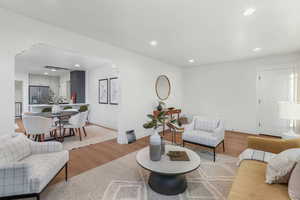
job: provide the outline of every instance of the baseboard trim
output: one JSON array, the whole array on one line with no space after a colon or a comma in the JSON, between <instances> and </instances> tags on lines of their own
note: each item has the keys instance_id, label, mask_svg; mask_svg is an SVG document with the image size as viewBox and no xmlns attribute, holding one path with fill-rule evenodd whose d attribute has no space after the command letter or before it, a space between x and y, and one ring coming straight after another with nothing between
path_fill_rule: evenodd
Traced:
<instances>
[{"instance_id":1,"label":"baseboard trim","mask_svg":"<svg viewBox=\"0 0 300 200\"><path fill-rule=\"evenodd\" d=\"M229 130L225 130L225 133L229 134L232 133L245 135L252 136L262 136L266 137L279 138L279 139L283 137L279 136L277 136L268 134L258 133L250 133L239 131Z\"/></svg>"},{"instance_id":2,"label":"baseboard trim","mask_svg":"<svg viewBox=\"0 0 300 200\"><path fill-rule=\"evenodd\" d=\"M96 126L107 129L109 130L118 132L118 130L116 129L111 128L98 124L89 122L88 125L92 125Z\"/></svg>"},{"instance_id":3,"label":"baseboard trim","mask_svg":"<svg viewBox=\"0 0 300 200\"><path fill-rule=\"evenodd\" d=\"M264 136L268 137L277 138L281 139L283 137L279 136L272 135L266 134L257 134L260 136Z\"/></svg>"}]
</instances>

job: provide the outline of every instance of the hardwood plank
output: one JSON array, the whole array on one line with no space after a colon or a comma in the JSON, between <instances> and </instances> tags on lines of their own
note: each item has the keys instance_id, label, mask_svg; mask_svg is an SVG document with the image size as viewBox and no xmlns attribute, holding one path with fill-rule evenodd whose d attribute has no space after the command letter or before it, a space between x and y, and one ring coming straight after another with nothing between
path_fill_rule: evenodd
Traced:
<instances>
[{"instance_id":1,"label":"hardwood plank","mask_svg":"<svg viewBox=\"0 0 300 200\"><path fill-rule=\"evenodd\" d=\"M148 145L148 138L147 137L140 139L134 143L125 145L126 144L118 144L116 139L114 139L99 143L80 148L76 149L70 151L70 157L69 176L72 177L79 174L112 161L128 154L135 151L143 148ZM64 180L64 172L62 172L53 180L52 184L59 182Z\"/></svg>"}]
</instances>

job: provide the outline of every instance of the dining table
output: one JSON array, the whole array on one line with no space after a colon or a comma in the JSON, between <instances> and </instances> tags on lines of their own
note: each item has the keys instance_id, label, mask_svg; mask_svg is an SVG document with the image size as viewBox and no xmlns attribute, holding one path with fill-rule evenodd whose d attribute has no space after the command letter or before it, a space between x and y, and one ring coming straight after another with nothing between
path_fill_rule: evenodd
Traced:
<instances>
[{"instance_id":1,"label":"dining table","mask_svg":"<svg viewBox=\"0 0 300 200\"><path fill-rule=\"evenodd\" d=\"M35 113L28 113L27 115L35 116L39 116L42 117L55 119L56 118L58 119L59 137L54 138L56 140L60 142L63 142L65 137L64 130L63 132L63 127L64 123L62 122L66 119L69 119L70 117L79 113L79 111L71 110L73 111L62 111L58 113L47 112ZM53 140L53 138L50 139L46 139L49 140Z\"/></svg>"}]
</instances>

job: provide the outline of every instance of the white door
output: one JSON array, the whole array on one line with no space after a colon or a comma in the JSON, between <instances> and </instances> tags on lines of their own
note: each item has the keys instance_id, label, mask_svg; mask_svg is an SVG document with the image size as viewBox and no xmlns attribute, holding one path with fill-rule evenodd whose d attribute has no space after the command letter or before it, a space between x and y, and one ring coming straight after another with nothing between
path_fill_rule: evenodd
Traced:
<instances>
[{"instance_id":1,"label":"white door","mask_svg":"<svg viewBox=\"0 0 300 200\"><path fill-rule=\"evenodd\" d=\"M285 68L283 69L279 69L265 70L258 73L257 88L257 105L258 121L257 123L258 129L261 134L265 134L279 136L284 132L288 130L290 122L286 120L279 119L278 110L278 101L293 101L295 96L295 90L296 92L295 83L294 72L293 68Z\"/></svg>"}]
</instances>

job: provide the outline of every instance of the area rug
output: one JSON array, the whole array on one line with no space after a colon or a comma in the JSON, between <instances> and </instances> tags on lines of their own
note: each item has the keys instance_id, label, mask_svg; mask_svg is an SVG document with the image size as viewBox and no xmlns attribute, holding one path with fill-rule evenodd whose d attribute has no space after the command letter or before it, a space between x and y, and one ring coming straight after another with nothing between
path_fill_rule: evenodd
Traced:
<instances>
[{"instance_id":1,"label":"area rug","mask_svg":"<svg viewBox=\"0 0 300 200\"><path fill-rule=\"evenodd\" d=\"M82 130L81 129L82 140L81 142L78 133L75 134L75 136L65 138L63 143L64 149L69 150L76 149L74 148L79 148L85 146L102 142L108 140L113 139L117 137L117 132L106 128L101 128L103 127L92 125L90 125L85 127L87 134L87 136L84 136L84 134ZM68 130L67 133L68 135Z\"/></svg>"},{"instance_id":2,"label":"area rug","mask_svg":"<svg viewBox=\"0 0 300 200\"><path fill-rule=\"evenodd\" d=\"M67 183L62 182L52 186L42 193L42 199L47 200L132 200L204 200L225 200L228 194L237 169L236 163L237 159L233 157L218 154L216 162L212 162L212 155L206 152L197 151L201 158L201 165L199 169L187 175L188 187L185 193L174 196L166 196L158 194L151 190L147 184L149 172L141 168L135 161L136 151L119 159L115 160L74 177L70 179Z\"/></svg>"}]
</instances>

